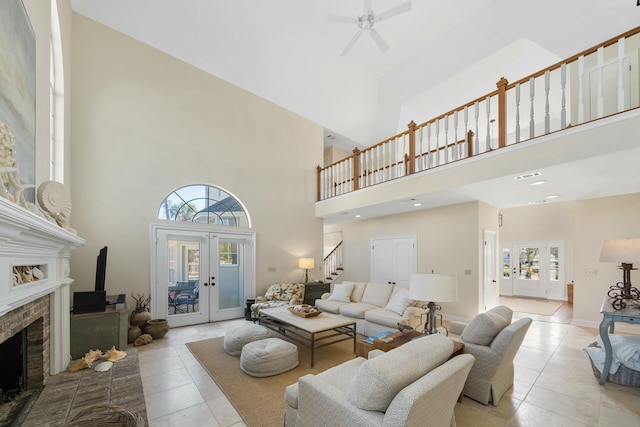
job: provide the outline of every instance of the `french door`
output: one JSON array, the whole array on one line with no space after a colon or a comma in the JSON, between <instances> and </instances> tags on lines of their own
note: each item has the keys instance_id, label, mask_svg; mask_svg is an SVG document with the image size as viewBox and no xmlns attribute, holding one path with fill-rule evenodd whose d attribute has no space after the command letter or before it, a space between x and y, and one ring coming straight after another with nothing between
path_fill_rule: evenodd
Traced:
<instances>
[{"instance_id":1,"label":"french door","mask_svg":"<svg viewBox=\"0 0 640 427\"><path fill-rule=\"evenodd\" d=\"M254 262L255 256L254 233L211 232L180 227L176 228L153 228L152 267L152 309L154 316L168 319L170 326L174 327L244 317L245 298L255 294Z\"/></svg>"},{"instance_id":2,"label":"french door","mask_svg":"<svg viewBox=\"0 0 640 427\"><path fill-rule=\"evenodd\" d=\"M547 242L521 243L502 246L502 253L503 268L500 289L502 295L507 295L554 299L566 299L564 283L564 256L563 243L555 241Z\"/></svg>"}]
</instances>

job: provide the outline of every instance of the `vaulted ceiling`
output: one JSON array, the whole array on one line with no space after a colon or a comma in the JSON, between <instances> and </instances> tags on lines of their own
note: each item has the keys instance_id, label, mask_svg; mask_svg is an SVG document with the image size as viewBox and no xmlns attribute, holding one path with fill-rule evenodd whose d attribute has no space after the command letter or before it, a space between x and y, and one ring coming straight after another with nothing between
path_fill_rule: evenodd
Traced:
<instances>
[{"instance_id":1,"label":"vaulted ceiling","mask_svg":"<svg viewBox=\"0 0 640 427\"><path fill-rule=\"evenodd\" d=\"M637 26L640 10L634 0L536 0L413 0L409 11L375 23L374 27L390 48L382 53L370 35L364 33L346 56L341 56L342 51L358 30L357 23L343 23L326 20L327 14L356 18L362 12L367 0L135 0L70 0L74 10L314 121L322 125L336 139L332 142L350 150L356 145L371 145L405 129L409 121L422 122L495 89L495 83L503 76L513 81ZM378 15L403 4L408 0L368 0Z\"/></svg>"}]
</instances>

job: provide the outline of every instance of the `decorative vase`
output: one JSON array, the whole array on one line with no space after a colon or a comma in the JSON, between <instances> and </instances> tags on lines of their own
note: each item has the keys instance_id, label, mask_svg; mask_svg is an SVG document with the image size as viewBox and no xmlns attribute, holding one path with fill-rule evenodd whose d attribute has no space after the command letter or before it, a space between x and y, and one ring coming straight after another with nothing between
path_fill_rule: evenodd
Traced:
<instances>
[{"instance_id":1,"label":"decorative vase","mask_svg":"<svg viewBox=\"0 0 640 427\"><path fill-rule=\"evenodd\" d=\"M147 326L144 328L144 332L152 336L153 339L158 339L163 338L170 329L168 323L166 319L152 319L147 322Z\"/></svg>"},{"instance_id":2,"label":"decorative vase","mask_svg":"<svg viewBox=\"0 0 640 427\"><path fill-rule=\"evenodd\" d=\"M130 325L135 325L139 327L141 331L143 331L148 321L152 319L151 313L145 309L141 309L145 311L140 311L139 312L137 308L131 315L130 320Z\"/></svg>"},{"instance_id":3,"label":"decorative vase","mask_svg":"<svg viewBox=\"0 0 640 427\"><path fill-rule=\"evenodd\" d=\"M127 342L131 344L132 343L134 343L137 338L142 334L142 331L138 325L131 325L128 329L128 338Z\"/></svg>"}]
</instances>

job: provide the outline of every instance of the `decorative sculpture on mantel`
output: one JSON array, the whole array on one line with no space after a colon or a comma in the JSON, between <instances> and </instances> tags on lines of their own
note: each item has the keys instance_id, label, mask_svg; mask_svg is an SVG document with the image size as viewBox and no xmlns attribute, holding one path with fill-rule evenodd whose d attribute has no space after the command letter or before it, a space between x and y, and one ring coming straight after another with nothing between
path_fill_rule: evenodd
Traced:
<instances>
[{"instance_id":1,"label":"decorative sculpture on mantel","mask_svg":"<svg viewBox=\"0 0 640 427\"><path fill-rule=\"evenodd\" d=\"M37 192L37 200L42 210L52 218L53 218L58 225L66 230L75 234L76 230L70 227L71 201L71 197L67 188L61 183L54 181L46 181L39 186Z\"/></svg>"},{"instance_id":2,"label":"decorative sculpture on mantel","mask_svg":"<svg viewBox=\"0 0 640 427\"><path fill-rule=\"evenodd\" d=\"M29 184L24 184L20 182L18 163L16 157L15 138L11 129L4 123L0 121L0 196L4 197L31 211L34 211L35 206L25 200L23 193L24 189L35 187L35 185ZM13 195L9 190L13 188Z\"/></svg>"}]
</instances>

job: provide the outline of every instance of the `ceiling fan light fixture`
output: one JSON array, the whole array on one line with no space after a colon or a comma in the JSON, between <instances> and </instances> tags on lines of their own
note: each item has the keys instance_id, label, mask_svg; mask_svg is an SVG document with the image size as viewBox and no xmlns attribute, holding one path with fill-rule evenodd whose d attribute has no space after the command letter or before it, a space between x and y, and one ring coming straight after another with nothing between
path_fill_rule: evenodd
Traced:
<instances>
[{"instance_id":1,"label":"ceiling fan light fixture","mask_svg":"<svg viewBox=\"0 0 640 427\"><path fill-rule=\"evenodd\" d=\"M375 16L373 12L374 11L369 10L367 11L362 13L358 15L358 20L357 18L358 26L361 30L370 30L373 26L375 22Z\"/></svg>"}]
</instances>

